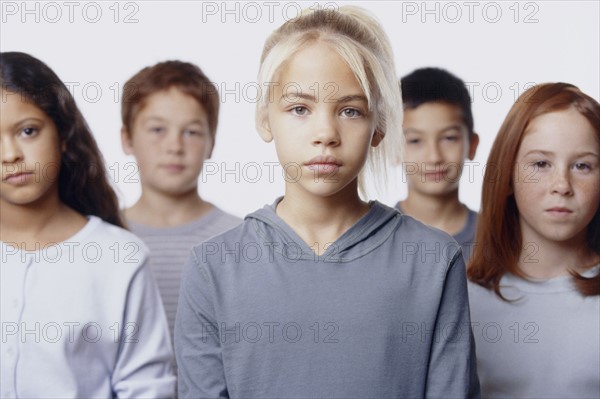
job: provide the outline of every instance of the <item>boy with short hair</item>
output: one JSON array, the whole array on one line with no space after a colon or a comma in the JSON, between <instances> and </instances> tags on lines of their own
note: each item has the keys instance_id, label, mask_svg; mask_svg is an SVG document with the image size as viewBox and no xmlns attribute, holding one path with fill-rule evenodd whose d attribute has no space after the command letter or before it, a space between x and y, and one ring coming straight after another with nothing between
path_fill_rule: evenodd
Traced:
<instances>
[{"instance_id":1,"label":"boy with short hair","mask_svg":"<svg viewBox=\"0 0 600 399\"><path fill-rule=\"evenodd\" d=\"M416 70L401 79L404 114L403 126L405 141L403 164L408 183L408 197L396 205L399 210L425 223L451 234L463 249L464 259L468 262L473 245L477 214L459 201L459 182L465 160L474 158L480 137L473 130L473 120L470 95L463 81L445 70L437 68L423 68Z\"/></svg>"},{"instance_id":2,"label":"boy with short hair","mask_svg":"<svg viewBox=\"0 0 600 399\"><path fill-rule=\"evenodd\" d=\"M121 138L124 151L137 159L142 190L141 197L133 206L125 210L125 217L132 232L141 237L150 249L150 265L157 281L165 309L172 339L180 286L181 271L192 247L241 223L241 219L224 212L214 205L203 200L198 193L198 180L204 161L210 157L215 141L219 108L219 96L216 88L196 65L179 61L167 61L142 69L124 85L122 104L122 123Z\"/></svg>"}]
</instances>

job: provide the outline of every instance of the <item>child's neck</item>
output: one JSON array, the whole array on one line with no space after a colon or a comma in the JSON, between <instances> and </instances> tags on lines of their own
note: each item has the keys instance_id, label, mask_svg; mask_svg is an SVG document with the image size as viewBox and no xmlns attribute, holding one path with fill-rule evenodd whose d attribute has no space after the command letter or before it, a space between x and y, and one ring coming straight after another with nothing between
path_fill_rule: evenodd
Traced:
<instances>
[{"instance_id":1,"label":"child's neck","mask_svg":"<svg viewBox=\"0 0 600 399\"><path fill-rule=\"evenodd\" d=\"M184 194L175 196L162 193L149 189L143 189L142 194L138 202L131 207L125 210L126 218L134 222L153 227L173 227L188 223L199 218L207 213L213 208L212 204L202 200L198 194L196 189Z\"/></svg>"},{"instance_id":2,"label":"child's neck","mask_svg":"<svg viewBox=\"0 0 600 399\"><path fill-rule=\"evenodd\" d=\"M443 196L438 196L424 195L418 192L410 191L406 199L400 203L403 212L411 216L424 223L444 231L452 235L456 234L464 229L468 215L467 208L459 201L458 190Z\"/></svg>"},{"instance_id":3,"label":"child's neck","mask_svg":"<svg viewBox=\"0 0 600 399\"><path fill-rule=\"evenodd\" d=\"M334 242L368 212L370 206L361 200L355 188L345 189L331 196L321 197L299 190L290 190L286 188L286 194L277 207L276 212L302 239L317 255L323 255L328 245Z\"/></svg>"},{"instance_id":4,"label":"child's neck","mask_svg":"<svg viewBox=\"0 0 600 399\"><path fill-rule=\"evenodd\" d=\"M548 240L542 240L539 236L533 237L522 236L523 248L519 260L519 267L527 276L537 279L548 279L556 277L570 275L569 271L575 271L579 273L600 262L600 257L592 253L587 246L587 241L584 233L564 242L559 242Z\"/></svg>"},{"instance_id":5,"label":"child's neck","mask_svg":"<svg viewBox=\"0 0 600 399\"><path fill-rule=\"evenodd\" d=\"M0 240L22 250L33 251L44 248L49 245L64 241L76 234L87 222L86 218L60 201L57 193L49 193L46 197L28 205L15 205L0 199Z\"/></svg>"}]
</instances>

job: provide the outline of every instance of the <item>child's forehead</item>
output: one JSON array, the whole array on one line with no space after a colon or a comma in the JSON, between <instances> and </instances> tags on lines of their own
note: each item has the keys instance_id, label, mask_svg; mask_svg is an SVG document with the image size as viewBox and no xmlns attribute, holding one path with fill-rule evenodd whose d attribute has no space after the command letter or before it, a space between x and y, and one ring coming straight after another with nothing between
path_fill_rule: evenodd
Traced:
<instances>
[{"instance_id":1,"label":"child's forehead","mask_svg":"<svg viewBox=\"0 0 600 399\"><path fill-rule=\"evenodd\" d=\"M543 144L547 144L553 141L562 146L569 146L579 141L592 143L590 145L596 147L598 146L598 130L594 128L588 119L573 107L545 113L536 116L530 120L523 133L521 142L535 142ZM580 143L580 147L589 147L589 145ZM564 140L566 136L570 140ZM564 133L568 131L568 136Z\"/></svg>"},{"instance_id":2,"label":"child's forehead","mask_svg":"<svg viewBox=\"0 0 600 399\"><path fill-rule=\"evenodd\" d=\"M2 90L0 93L1 103L2 108L6 108L10 107L12 111L39 116L44 118L51 119L49 115L31 98L24 94L6 90ZM11 116L18 117L22 115L12 115L8 111L2 115L2 119L6 119Z\"/></svg>"},{"instance_id":3,"label":"child's forehead","mask_svg":"<svg viewBox=\"0 0 600 399\"><path fill-rule=\"evenodd\" d=\"M446 101L428 101L418 105L414 107L405 108L405 112L412 112L416 111L426 113L439 113L458 114L462 115L463 111L462 107L458 104Z\"/></svg>"},{"instance_id":4,"label":"child's forehead","mask_svg":"<svg viewBox=\"0 0 600 399\"><path fill-rule=\"evenodd\" d=\"M145 101L160 100L171 98L169 99L178 98L188 98L193 99L195 102L196 100L191 94L187 93L181 88L177 86L173 85L168 87L152 91L146 94L144 98Z\"/></svg>"},{"instance_id":5,"label":"child's forehead","mask_svg":"<svg viewBox=\"0 0 600 399\"><path fill-rule=\"evenodd\" d=\"M467 127L464 117L464 113L461 107L456 104L444 102L427 102L415 107L404 109L404 118L405 122L429 124L449 123L450 122L460 125L466 129Z\"/></svg>"},{"instance_id":6,"label":"child's forehead","mask_svg":"<svg viewBox=\"0 0 600 399\"><path fill-rule=\"evenodd\" d=\"M204 113L206 112L204 105L194 96L175 86L170 86L169 88L158 90L144 96L137 104L137 109L135 113L139 115L141 112L146 111L150 108L159 111L167 107L171 107L175 104L186 107L180 109L191 108L198 108L198 111Z\"/></svg>"},{"instance_id":7,"label":"child's forehead","mask_svg":"<svg viewBox=\"0 0 600 399\"><path fill-rule=\"evenodd\" d=\"M301 91L319 95L339 96L348 94L365 96L364 90L360 82L359 71L354 70L345 58L340 55L331 45L321 42L317 42L299 50L281 64L274 75L275 88L285 91Z\"/></svg>"}]
</instances>

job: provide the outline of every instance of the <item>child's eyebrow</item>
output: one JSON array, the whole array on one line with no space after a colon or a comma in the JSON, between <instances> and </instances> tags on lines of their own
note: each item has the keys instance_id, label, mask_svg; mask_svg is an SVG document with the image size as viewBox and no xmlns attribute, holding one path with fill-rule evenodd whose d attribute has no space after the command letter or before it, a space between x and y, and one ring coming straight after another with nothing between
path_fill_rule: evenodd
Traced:
<instances>
[{"instance_id":1,"label":"child's eyebrow","mask_svg":"<svg viewBox=\"0 0 600 399\"><path fill-rule=\"evenodd\" d=\"M338 99L333 99L328 95L324 97L323 101L329 103L341 103L355 101L359 101L368 102L366 96L359 94L354 94L341 97ZM280 101L286 99L289 103L295 99L299 98L314 102L318 102L316 97L311 94L300 92L287 92L282 94Z\"/></svg>"},{"instance_id":2,"label":"child's eyebrow","mask_svg":"<svg viewBox=\"0 0 600 399\"><path fill-rule=\"evenodd\" d=\"M45 122L43 121L45 120L34 117L26 117L14 123L13 122L12 128L23 125L30 122L36 122L42 124Z\"/></svg>"},{"instance_id":3,"label":"child's eyebrow","mask_svg":"<svg viewBox=\"0 0 600 399\"><path fill-rule=\"evenodd\" d=\"M164 118L156 116L149 116L143 119L144 122L155 121L160 121L160 122L164 121Z\"/></svg>"},{"instance_id":4,"label":"child's eyebrow","mask_svg":"<svg viewBox=\"0 0 600 399\"><path fill-rule=\"evenodd\" d=\"M528 156L534 154L541 154L547 156L551 156L555 155L555 153L550 151L538 150L540 149L535 149L526 153L524 156ZM576 153L575 156L578 157L591 156L595 157L600 158L599 154L592 151L583 151L585 152Z\"/></svg>"},{"instance_id":5,"label":"child's eyebrow","mask_svg":"<svg viewBox=\"0 0 600 399\"><path fill-rule=\"evenodd\" d=\"M436 134L440 134L445 133L451 130L456 130L460 131L462 126L458 125L452 125L443 128L436 133ZM403 130L404 134L421 134L424 132L421 130L413 127L409 127L404 129Z\"/></svg>"},{"instance_id":6,"label":"child's eyebrow","mask_svg":"<svg viewBox=\"0 0 600 399\"><path fill-rule=\"evenodd\" d=\"M203 125L208 124L207 121L206 121L202 119L193 119L188 121L187 120L186 124L194 124Z\"/></svg>"},{"instance_id":7,"label":"child's eyebrow","mask_svg":"<svg viewBox=\"0 0 600 399\"><path fill-rule=\"evenodd\" d=\"M310 94L305 93L301 92L286 92L281 95L279 102L283 100L287 100L287 102L292 102L296 100L297 99L303 99L314 102L318 102L317 101L316 97Z\"/></svg>"},{"instance_id":8,"label":"child's eyebrow","mask_svg":"<svg viewBox=\"0 0 600 399\"><path fill-rule=\"evenodd\" d=\"M443 133L447 132L451 130L461 130L461 126L456 124L445 127L439 131L439 133Z\"/></svg>"},{"instance_id":9,"label":"child's eyebrow","mask_svg":"<svg viewBox=\"0 0 600 399\"><path fill-rule=\"evenodd\" d=\"M158 116L149 116L145 118L144 117L143 122L156 121L162 122L166 120L165 118ZM195 123L200 124L205 124L206 122L204 119L200 118L195 118L197 119L192 119L188 121L186 121L186 124L191 124Z\"/></svg>"},{"instance_id":10,"label":"child's eyebrow","mask_svg":"<svg viewBox=\"0 0 600 399\"><path fill-rule=\"evenodd\" d=\"M541 150L537 149L535 149L527 152L524 156L539 154L546 156L550 156L554 155L554 152Z\"/></svg>"},{"instance_id":11,"label":"child's eyebrow","mask_svg":"<svg viewBox=\"0 0 600 399\"><path fill-rule=\"evenodd\" d=\"M354 95L348 95L332 101L334 102L341 103L345 102L358 101L368 102L368 100L365 95L356 94Z\"/></svg>"},{"instance_id":12,"label":"child's eyebrow","mask_svg":"<svg viewBox=\"0 0 600 399\"><path fill-rule=\"evenodd\" d=\"M591 156L595 157L600 158L600 155L597 153L591 151L587 151L585 152L579 153L578 152L577 157Z\"/></svg>"}]
</instances>

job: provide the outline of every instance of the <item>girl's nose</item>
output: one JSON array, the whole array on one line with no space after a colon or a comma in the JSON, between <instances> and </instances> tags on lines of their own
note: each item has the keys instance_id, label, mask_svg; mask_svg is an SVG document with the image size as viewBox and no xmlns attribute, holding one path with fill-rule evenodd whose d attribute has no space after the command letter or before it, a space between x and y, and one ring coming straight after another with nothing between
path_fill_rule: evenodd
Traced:
<instances>
[{"instance_id":1,"label":"girl's nose","mask_svg":"<svg viewBox=\"0 0 600 399\"><path fill-rule=\"evenodd\" d=\"M330 117L324 116L319 118L315 127L313 139L313 144L318 145L331 146L335 146L339 145L340 141L340 137L337 125Z\"/></svg>"},{"instance_id":2,"label":"girl's nose","mask_svg":"<svg viewBox=\"0 0 600 399\"><path fill-rule=\"evenodd\" d=\"M14 137L8 137L1 141L1 149L0 153L2 163L12 163L19 162L23 160L23 153L20 147L16 141Z\"/></svg>"},{"instance_id":3,"label":"girl's nose","mask_svg":"<svg viewBox=\"0 0 600 399\"><path fill-rule=\"evenodd\" d=\"M554 194L558 194L563 196L567 196L572 194L572 186L570 176L568 170L556 170L552 177L551 192Z\"/></svg>"}]
</instances>

